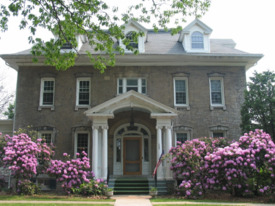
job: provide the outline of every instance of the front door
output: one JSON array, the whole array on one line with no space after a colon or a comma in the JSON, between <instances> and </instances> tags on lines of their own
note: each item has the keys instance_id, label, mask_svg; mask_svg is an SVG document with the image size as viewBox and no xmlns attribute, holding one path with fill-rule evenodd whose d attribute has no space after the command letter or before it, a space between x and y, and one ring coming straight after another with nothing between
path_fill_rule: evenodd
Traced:
<instances>
[{"instance_id":1,"label":"front door","mask_svg":"<svg viewBox=\"0 0 275 206\"><path fill-rule=\"evenodd\" d=\"M132 137L134 138L126 137L128 138L124 138L123 143L124 150L123 151L123 171L124 175L141 175L142 169L142 157L141 153L142 144L141 137Z\"/></svg>"}]
</instances>

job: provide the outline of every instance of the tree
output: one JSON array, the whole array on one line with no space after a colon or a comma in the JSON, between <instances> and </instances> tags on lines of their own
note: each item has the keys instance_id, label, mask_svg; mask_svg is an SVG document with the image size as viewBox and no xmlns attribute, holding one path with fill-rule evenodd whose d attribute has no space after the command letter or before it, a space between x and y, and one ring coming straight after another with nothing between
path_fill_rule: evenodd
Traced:
<instances>
[{"instance_id":1,"label":"tree","mask_svg":"<svg viewBox=\"0 0 275 206\"><path fill-rule=\"evenodd\" d=\"M138 51L131 47L129 39L127 39L123 32L124 28L123 23L127 23L131 19L140 22L151 23L156 32L160 27L168 31L168 24L173 22L176 27L171 29L171 33L175 34L181 29L180 24L185 21L186 16L191 15L199 17L205 13L210 5L210 0L139 0L136 5L131 5L127 11L119 11L118 6L110 7L111 1L103 0L21 0L17 1L13 0L8 0L0 3L0 27L2 32L7 31L9 24L9 18L12 16L18 16L22 19L19 25L19 29L29 29L30 33L28 39L30 43L34 44L31 51L34 56L34 61L38 61L39 56L45 56L45 64L53 66L58 70L65 70L73 66L78 55L77 51L78 43L75 35L84 35L93 50L106 55L94 55L90 52L86 51L89 58L96 68L103 72L107 65L114 66L115 62L115 54L124 54L124 50L120 47L115 47L116 40L121 39L128 48L138 54ZM56 38L45 42L41 39L35 37L38 28L43 28L52 32ZM69 45L73 49L62 53L60 49L64 44ZM141 33L135 33L133 38L137 43L137 37L145 34Z\"/></svg>"},{"instance_id":2,"label":"tree","mask_svg":"<svg viewBox=\"0 0 275 206\"><path fill-rule=\"evenodd\" d=\"M262 129L271 135L274 141L275 135L275 73L270 71L265 72L261 73L254 72L254 76L250 78L251 82L248 83L247 87L248 87L244 94L245 100L242 106L241 111L242 122L241 125L243 132L247 132L257 129L255 128Z\"/></svg>"},{"instance_id":3,"label":"tree","mask_svg":"<svg viewBox=\"0 0 275 206\"><path fill-rule=\"evenodd\" d=\"M10 103L8 108L7 111L6 110L3 114L9 118L7 119L13 119L14 117L14 111L15 105Z\"/></svg>"}]
</instances>

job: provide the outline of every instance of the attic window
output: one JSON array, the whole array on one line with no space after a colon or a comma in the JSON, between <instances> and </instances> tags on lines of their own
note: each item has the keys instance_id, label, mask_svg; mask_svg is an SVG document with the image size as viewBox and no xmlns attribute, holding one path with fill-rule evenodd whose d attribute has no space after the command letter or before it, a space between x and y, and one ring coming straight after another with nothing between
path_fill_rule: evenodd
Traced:
<instances>
[{"instance_id":1,"label":"attic window","mask_svg":"<svg viewBox=\"0 0 275 206\"><path fill-rule=\"evenodd\" d=\"M134 39L135 33L131 31L127 33L126 36L126 37L130 42L127 46L127 47L131 47L135 49L138 49L138 43L136 43Z\"/></svg>"},{"instance_id":2,"label":"attic window","mask_svg":"<svg viewBox=\"0 0 275 206\"><path fill-rule=\"evenodd\" d=\"M197 31L193 33L191 37L192 43L191 41L192 47L192 49L204 49L204 43L203 34L200 32Z\"/></svg>"},{"instance_id":3,"label":"attic window","mask_svg":"<svg viewBox=\"0 0 275 206\"><path fill-rule=\"evenodd\" d=\"M64 44L63 44L61 48L62 49L72 49L72 44L68 42Z\"/></svg>"}]
</instances>

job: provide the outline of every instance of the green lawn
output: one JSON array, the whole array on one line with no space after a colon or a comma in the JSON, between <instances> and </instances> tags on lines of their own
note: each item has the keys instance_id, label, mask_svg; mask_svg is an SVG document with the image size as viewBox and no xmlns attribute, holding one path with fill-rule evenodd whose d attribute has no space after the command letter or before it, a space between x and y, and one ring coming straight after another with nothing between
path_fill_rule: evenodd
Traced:
<instances>
[{"instance_id":1,"label":"green lawn","mask_svg":"<svg viewBox=\"0 0 275 206\"><path fill-rule=\"evenodd\" d=\"M231 201L212 200L205 199L197 200L188 199L176 198L153 198L149 200L152 202L218 202L216 203L223 202L229 202Z\"/></svg>"},{"instance_id":2,"label":"green lawn","mask_svg":"<svg viewBox=\"0 0 275 206\"><path fill-rule=\"evenodd\" d=\"M36 203L1 203L1 206L59 206L63 205L70 206L78 206L81 204L74 204L58 203L60 204L56 203L50 203L46 204ZM93 206L110 206L110 204L84 204L82 205Z\"/></svg>"},{"instance_id":3,"label":"green lawn","mask_svg":"<svg viewBox=\"0 0 275 206\"><path fill-rule=\"evenodd\" d=\"M231 205L225 204L227 205L219 204L154 204L154 206L182 206L180 205L185 206L237 206L235 205Z\"/></svg>"},{"instance_id":4,"label":"green lawn","mask_svg":"<svg viewBox=\"0 0 275 206\"><path fill-rule=\"evenodd\" d=\"M113 202L116 200L112 199L95 199L87 197L83 197L67 196L51 195L43 194L41 195L28 196L14 195L0 195L0 200L24 200L43 201L88 201L105 202Z\"/></svg>"}]
</instances>

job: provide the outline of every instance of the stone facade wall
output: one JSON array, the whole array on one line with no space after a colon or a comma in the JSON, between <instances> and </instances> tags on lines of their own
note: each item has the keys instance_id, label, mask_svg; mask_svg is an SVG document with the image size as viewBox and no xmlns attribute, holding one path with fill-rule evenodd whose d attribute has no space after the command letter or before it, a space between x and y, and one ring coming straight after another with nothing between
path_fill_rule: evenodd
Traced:
<instances>
[{"instance_id":1,"label":"stone facade wall","mask_svg":"<svg viewBox=\"0 0 275 206\"><path fill-rule=\"evenodd\" d=\"M240 108L243 101L243 93L245 86L245 69L242 67L209 67L205 66L161 67L133 67L118 66L114 68L108 68L103 75L101 74L91 66L73 67L65 72L57 72L52 68L42 67L23 67L19 68L17 90L16 114L15 128L17 129L31 125L35 127L48 126L56 128L55 144L57 147L57 155L60 156L64 151L73 155L74 139L73 128L82 126L91 127L91 121L86 117L84 113L87 109L75 109L76 99L76 77L91 77L91 108L117 96L117 78L122 77L144 77L147 81L147 95L151 98L170 107L174 107L173 84L173 75L182 73L188 76L188 85L190 110L183 108L179 110L179 116L173 122L173 126L180 127L187 127L191 129L191 138L195 138L205 136L209 136L211 127L220 126L228 127L227 136L231 139L237 139L240 135L241 131L239 126L241 122L240 113ZM210 109L209 78L209 73L219 73L223 74L225 95L225 101L226 109ZM39 104L41 77L55 77L55 110L47 109L38 110ZM109 128L109 166L112 161L110 151L112 151L113 135L114 130ZM119 124L122 120L115 115L115 119L110 121L110 126ZM147 125L153 132L155 129L155 125L147 118ZM90 141L90 148L92 148L92 141ZM151 135L155 137L155 133ZM90 149L90 157L92 153Z\"/></svg>"},{"instance_id":2,"label":"stone facade wall","mask_svg":"<svg viewBox=\"0 0 275 206\"><path fill-rule=\"evenodd\" d=\"M13 133L13 120L0 120L0 133L2 133L2 135L7 135L5 134L12 135Z\"/></svg>"}]
</instances>

